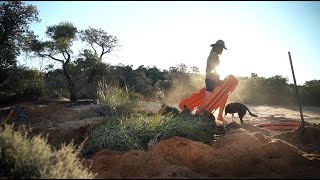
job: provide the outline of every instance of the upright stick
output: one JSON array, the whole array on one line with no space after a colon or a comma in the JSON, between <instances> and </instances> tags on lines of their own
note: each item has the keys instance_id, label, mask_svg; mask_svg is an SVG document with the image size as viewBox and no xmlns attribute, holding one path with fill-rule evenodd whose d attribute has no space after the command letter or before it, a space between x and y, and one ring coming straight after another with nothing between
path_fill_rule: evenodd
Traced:
<instances>
[{"instance_id":1,"label":"upright stick","mask_svg":"<svg viewBox=\"0 0 320 180\"><path fill-rule=\"evenodd\" d=\"M302 134L304 131L305 127L303 115L301 106L300 101L300 99L298 93L296 82L294 71L292 63L291 56L290 52L288 52L290 62L291 66L292 73L295 87L295 90L298 101L300 111L301 121L302 121L301 125L302 129Z\"/></svg>"}]
</instances>

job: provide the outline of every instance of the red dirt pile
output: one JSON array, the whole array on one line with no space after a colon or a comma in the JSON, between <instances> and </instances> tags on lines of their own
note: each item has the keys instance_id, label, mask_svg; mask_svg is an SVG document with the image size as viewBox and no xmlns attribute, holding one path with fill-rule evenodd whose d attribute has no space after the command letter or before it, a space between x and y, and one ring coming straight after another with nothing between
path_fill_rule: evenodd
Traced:
<instances>
[{"instance_id":1,"label":"red dirt pile","mask_svg":"<svg viewBox=\"0 0 320 180\"><path fill-rule=\"evenodd\" d=\"M243 129L232 130L222 138L218 140L211 146L179 137L175 137L159 142L147 151L133 151L122 153L106 150L102 150L94 154L91 158L93 162L92 169L94 172L98 173L97 178L320 178L319 170L320 168L320 159L314 156L307 155L295 147L279 139L273 139L265 136L260 133L251 133Z\"/></svg>"}]
</instances>

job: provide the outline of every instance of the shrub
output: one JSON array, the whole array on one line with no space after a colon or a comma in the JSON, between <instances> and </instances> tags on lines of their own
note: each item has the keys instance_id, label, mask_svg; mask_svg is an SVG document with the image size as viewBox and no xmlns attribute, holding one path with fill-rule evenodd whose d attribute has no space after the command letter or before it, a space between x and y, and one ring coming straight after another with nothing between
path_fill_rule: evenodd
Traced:
<instances>
[{"instance_id":1,"label":"shrub","mask_svg":"<svg viewBox=\"0 0 320 180\"><path fill-rule=\"evenodd\" d=\"M98 114L105 116L119 115L122 116L129 116L134 110L139 108L141 106L141 102L136 94L132 93L127 90L125 90L116 86L105 87L101 84L99 84L98 93L98 103L100 107L98 111L99 111Z\"/></svg>"},{"instance_id":2,"label":"shrub","mask_svg":"<svg viewBox=\"0 0 320 180\"><path fill-rule=\"evenodd\" d=\"M48 178L52 179L67 178L94 178L93 174L87 170L77 158L77 151L72 144L68 145L62 145L61 149L57 150L52 150L50 146L47 143L47 139L43 138L40 136L35 136L31 138L28 138L28 131L21 129L17 131L13 131L13 125L4 124L4 128L1 129L0 136L0 170L1 168L0 176L3 176L17 178Z\"/></svg>"}]
</instances>

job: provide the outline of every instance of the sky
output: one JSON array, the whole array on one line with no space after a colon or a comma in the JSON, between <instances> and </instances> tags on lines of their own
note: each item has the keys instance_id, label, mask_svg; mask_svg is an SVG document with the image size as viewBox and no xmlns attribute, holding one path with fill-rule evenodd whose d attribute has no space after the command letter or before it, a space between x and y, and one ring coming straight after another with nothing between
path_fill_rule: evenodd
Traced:
<instances>
[{"instance_id":1,"label":"sky","mask_svg":"<svg viewBox=\"0 0 320 180\"><path fill-rule=\"evenodd\" d=\"M110 54L105 55L103 61L115 65L119 64L130 65L135 69L141 65L148 67L156 66L159 70L168 69L182 63L188 67L195 66L200 69L200 73L204 74L208 55L211 49L210 45L220 39L224 41L228 50L224 50L220 58L220 67L221 79L230 74L235 76L250 77L251 73L255 73L260 77L268 78L277 75L289 78L289 83L294 83L288 53L290 51L297 85L303 85L305 81L320 80L320 2L314 1L23 1L27 4L35 5L39 11L40 23L32 24L31 28L40 38L45 39L45 32L48 26L56 25L63 21L71 22L80 30L86 29L90 27L103 30L118 38L120 46ZM80 44L74 47L80 49Z\"/></svg>"}]
</instances>

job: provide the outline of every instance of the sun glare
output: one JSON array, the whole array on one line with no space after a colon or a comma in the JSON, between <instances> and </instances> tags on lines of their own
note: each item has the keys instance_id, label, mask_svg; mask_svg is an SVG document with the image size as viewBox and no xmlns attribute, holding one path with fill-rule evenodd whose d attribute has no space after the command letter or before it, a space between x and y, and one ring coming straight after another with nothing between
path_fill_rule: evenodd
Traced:
<instances>
[{"instance_id":1,"label":"sun glare","mask_svg":"<svg viewBox=\"0 0 320 180\"><path fill-rule=\"evenodd\" d=\"M126 44L123 48L124 51L121 59L128 59L134 62L136 68L141 65L150 66L155 65L160 69L169 69L169 67L183 63L189 67L194 66L198 67L201 74L205 75L206 61L211 49L209 45L219 39L224 40L228 50L224 50L220 57L220 65L218 68L221 80L230 75L245 77L250 77L252 72L261 76L266 77L283 73L284 68L288 66L287 55L287 51L280 46L280 44L275 44L272 39L257 28L249 28L239 23L235 23L231 25L226 25L218 29L212 27L201 29L202 33L197 33L198 29L193 27L206 27L207 19L201 20L196 19L192 25L183 22L188 20L184 18L179 18L173 19L163 22L152 23L142 32L139 28L131 29L130 33L126 37L122 37ZM175 21L180 21L182 24L176 24ZM199 34L196 36L190 36L190 34ZM241 35L237 32L241 31ZM290 71L286 74L290 75ZM272 46L272 51L269 50Z\"/></svg>"}]
</instances>

